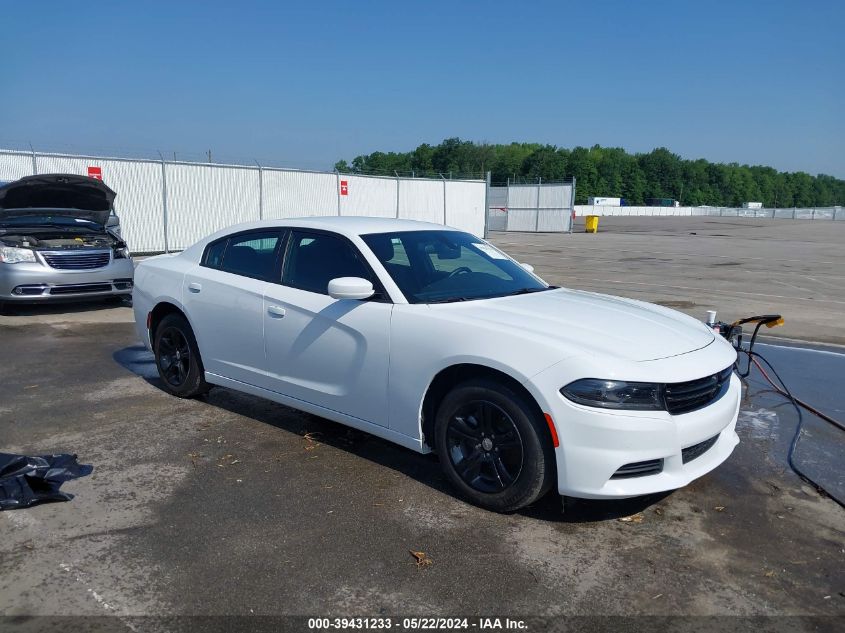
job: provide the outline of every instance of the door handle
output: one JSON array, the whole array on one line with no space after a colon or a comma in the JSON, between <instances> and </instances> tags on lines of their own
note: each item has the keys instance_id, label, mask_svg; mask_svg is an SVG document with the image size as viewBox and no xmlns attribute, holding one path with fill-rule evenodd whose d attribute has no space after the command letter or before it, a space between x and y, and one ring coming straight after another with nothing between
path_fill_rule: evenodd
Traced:
<instances>
[{"instance_id":1,"label":"door handle","mask_svg":"<svg viewBox=\"0 0 845 633\"><path fill-rule=\"evenodd\" d=\"M195 282L188 284L188 288L190 292L194 293L198 293L202 290L202 285L198 283Z\"/></svg>"},{"instance_id":2,"label":"door handle","mask_svg":"<svg viewBox=\"0 0 845 633\"><path fill-rule=\"evenodd\" d=\"M282 318L286 315L286 310L280 306L272 305L267 308L268 313L271 317L278 318Z\"/></svg>"}]
</instances>

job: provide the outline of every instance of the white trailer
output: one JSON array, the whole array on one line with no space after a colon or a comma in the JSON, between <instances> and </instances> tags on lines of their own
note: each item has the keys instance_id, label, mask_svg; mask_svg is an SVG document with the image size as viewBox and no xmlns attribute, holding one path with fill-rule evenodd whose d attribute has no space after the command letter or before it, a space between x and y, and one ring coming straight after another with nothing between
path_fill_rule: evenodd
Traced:
<instances>
[{"instance_id":1,"label":"white trailer","mask_svg":"<svg viewBox=\"0 0 845 633\"><path fill-rule=\"evenodd\" d=\"M742 204L742 208L747 209L762 209L763 207L763 203L761 202L746 202Z\"/></svg>"},{"instance_id":2,"label":"white trailer","mask_svg":"<svg viewBox=\"0 0 845 633\"><path fill-rule=\"evenodd\" d=\"M617 207L622 206L622 199L618 197L588 197L588 205L607 206L615 206Z\"/></svg>"}]
</instances>

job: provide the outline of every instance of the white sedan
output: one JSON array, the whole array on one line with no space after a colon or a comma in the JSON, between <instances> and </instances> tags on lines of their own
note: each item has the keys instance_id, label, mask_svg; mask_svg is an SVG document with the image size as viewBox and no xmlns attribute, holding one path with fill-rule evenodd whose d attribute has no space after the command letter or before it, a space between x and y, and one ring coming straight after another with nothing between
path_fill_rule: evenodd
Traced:
<instances>
[{"instance_id":1,"label":"white sedan","mask_svg":"<svg viewBox=\"0 0 845 633\"><path fill-rule=\"evenodd\" d=\"M470 234L436 224L364 217L328 217L246 223L214 234L179 254L149 258L136 267L133 300L138 333L154 354L163 386L175 396L192 397L218 385L263 397L365 431L421 453L435 451L453 487L474 503L500 512L526 507L554 486L561 495L588 498L622 498L679 488L724 462L738 442L735 427L740 401L740 382L731 370L737 355L732 346L703 323L675 311L644 302L551 286L489 243Z\"/></svg>"}]
</instances>

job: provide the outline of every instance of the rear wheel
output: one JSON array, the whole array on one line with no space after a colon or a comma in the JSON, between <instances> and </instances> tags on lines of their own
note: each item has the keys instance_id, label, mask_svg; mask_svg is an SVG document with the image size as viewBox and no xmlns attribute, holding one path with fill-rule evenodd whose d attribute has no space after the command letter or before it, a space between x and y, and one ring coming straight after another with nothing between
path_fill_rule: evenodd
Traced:
<instances>
[{"instance_id":1,"label":"rear wheel","mask_svg":"<svg viewBox=\"0 0 845 633\"><path fill-rule=\"evenodd\" d=\"M207 392L210 388L204 379L204 371L198 347L192 330L186 319L178 314L170 314L162 319L156 330L154 340L154 353L159 376L164 384L164 389L173 395L184 398L190 398Z\"/></svg>"},{"instance_id":2,"label":"rear wheel","mask_svg":"<svg viewBox=\"0 0 845 633\"><path fill-rule=\"evenodd\" d=\"M477 505L499 512L513 511L533 503L550 489L554 481L554 454L544 421L540 420L536 407L506 385L487 380L475 380L459 385L447 394L438 408L435 425L436 449L445 473L462 495Z\"/></svg>"}]
</instances>

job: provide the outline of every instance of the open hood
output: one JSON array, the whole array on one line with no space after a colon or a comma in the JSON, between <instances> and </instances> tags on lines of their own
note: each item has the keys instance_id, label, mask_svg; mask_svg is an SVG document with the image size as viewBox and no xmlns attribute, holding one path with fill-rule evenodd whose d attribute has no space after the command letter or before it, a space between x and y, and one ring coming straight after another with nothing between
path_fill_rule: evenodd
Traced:
<instances>
[{"instance_id":1,"label":"open hood","mask_svg":"<svg viewBox=\"0 0 845 633\"><path fill-rule=\"evenodd\" d=\"M112 209L116 193L100 180L84 176L68 174L46 174L25 177L13 182L0 186L0 223L7 219L29 216L56 216L76 218L92 221L101 226L105 226Z\"/></svg>"}]
</instances>

